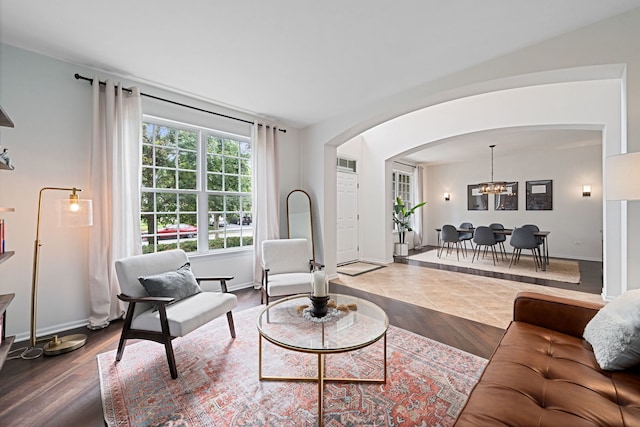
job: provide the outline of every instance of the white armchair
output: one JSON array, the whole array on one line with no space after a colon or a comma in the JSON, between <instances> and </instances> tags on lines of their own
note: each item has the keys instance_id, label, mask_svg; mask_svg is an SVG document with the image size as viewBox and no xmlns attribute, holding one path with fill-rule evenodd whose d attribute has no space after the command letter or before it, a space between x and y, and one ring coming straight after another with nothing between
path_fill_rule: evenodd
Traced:
<instances>
[{"instance_id":1,"label":"white armchair","mask_svg":"<svg viewBox=\"0 0 640 427\"><path fill-rule=\"evenodd\" d=\"M129 303L115 361L121 360L127 339L145 339L164 344L171 375L175 379L178 375L171 341L176 337L183 336L214 319L226 313L231 335L235 339L235 332L231 310L237 306L237 297L227 291L226 281L233 279L233 276L208 277L196 278L191 274L188 258L181 249L141 255L115 261L115 268L122 293L117 298ZM199 286L201 281L219 281L221 288L221 292L202 291Z\"/></svg>"},{"instance_id":2,"label":"white armchair","mask_svg":"<svg viewBox=\"0 0 640 427\"><path fill-rule=\"evenodd\" d=\"M277 240L266 240L262 242L262 304L269 304L269 298L273 296L284 296L311 292L312 274L314 270L323 268L324 266L309 259L307 239L279 239Z\"/></svg>"}]
</instances>

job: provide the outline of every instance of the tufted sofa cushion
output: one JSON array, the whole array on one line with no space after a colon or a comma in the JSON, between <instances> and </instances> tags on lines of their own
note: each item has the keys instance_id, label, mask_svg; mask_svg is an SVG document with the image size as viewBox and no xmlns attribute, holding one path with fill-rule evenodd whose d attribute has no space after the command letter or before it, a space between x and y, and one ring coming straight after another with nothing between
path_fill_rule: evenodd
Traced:
<instances>
[{"instance_id":1,"label":"tufted sofa cushion","mask_svg":"<svg viewBox=\"0 0 640 427\"><path fill-rule=\"evenodd\" d=\"M592 307L582 307L577 311L565 298L541 297L544 303L534 302L535 297L527 292L525 304L529 310L537 309L540 321L544 326L537 325L535 312L519 315L516 300L515 321L511 323L456 422L456 426L494 426L498 425L523 426L640 426L640 369L636 368L620 371L604 371L600 369L590 345L580 337L585 323L598 311ZM549 316L556 319L562 332L549 328Z\"/></svg>"}]
</instances>

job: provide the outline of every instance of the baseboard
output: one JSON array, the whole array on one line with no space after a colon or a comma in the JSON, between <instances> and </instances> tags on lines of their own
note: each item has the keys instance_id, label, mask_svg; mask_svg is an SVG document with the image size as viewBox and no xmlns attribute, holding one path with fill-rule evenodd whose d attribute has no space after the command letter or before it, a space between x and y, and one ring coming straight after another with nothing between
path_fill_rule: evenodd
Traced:
<instances>
[{"instance_id":1,"label":"baseboard","mask_svg":"<svg viewBox=\"0 0 640 427\"><path fill-rule=\"evenodd\" d=\"M83 319L76 321L63 323L37 330L36 334L38 338L46 338L65 331L82 327L86 327L89 323L89 319ZM30 332L24 332L22 333L17 333L16 335L15 342L18 343L22 341L26 341L30 340Z\"/></svg>"}]
</instances>

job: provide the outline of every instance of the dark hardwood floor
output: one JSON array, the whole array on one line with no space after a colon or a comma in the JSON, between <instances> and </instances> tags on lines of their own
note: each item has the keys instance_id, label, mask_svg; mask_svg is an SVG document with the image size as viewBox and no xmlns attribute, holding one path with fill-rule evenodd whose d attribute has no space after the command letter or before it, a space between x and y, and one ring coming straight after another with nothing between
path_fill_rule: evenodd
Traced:
<instances>
[{"instance_id":1,"label":"dark hardwood floor","mask_svg":"<svg viewBox=\"0 0 640 427\"><path fill-rule=\"evenodd\" d=\"M86 333L89 337L85 346L73 352L62 355L31 360L8 360L0 372L0 426L22 426L80 427L104 426L96 355L117 348L122 321L113 321L109 327L96 331L80 328L67 333ZM503 333L501 329L376 295L332 283L329 287L331 291L367 298L387 311L391 324L488 359ZM580 262L583 278L595 289L601 286L600 263L589 264ZM253 289L235 291L239 302L238 311L260 304L260 292ZM15 348L24 343L15 343Z\"/></svg>"}]
</instances>

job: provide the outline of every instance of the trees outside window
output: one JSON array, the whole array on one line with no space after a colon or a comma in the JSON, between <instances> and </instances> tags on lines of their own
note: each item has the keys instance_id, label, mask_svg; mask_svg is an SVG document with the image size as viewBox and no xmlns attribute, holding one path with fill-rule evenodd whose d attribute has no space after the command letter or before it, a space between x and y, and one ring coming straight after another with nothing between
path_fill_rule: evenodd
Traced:
<instances>
[{"instance_id":1,"label":"trees outside window","mask_svg":"<svg viewBox=\"0 0 640 427\"><path fill-rule=\"evenodd\" d=\"M248 137L233 135L209 129L153 119L148 119L143 122L141 217L141 225L144 253L180 248L188 252L204 253L235 248L251 247L253 243L252 216L252 194L251 143Z\"/></svg>"}]
</instances>

